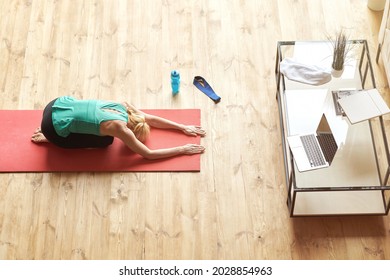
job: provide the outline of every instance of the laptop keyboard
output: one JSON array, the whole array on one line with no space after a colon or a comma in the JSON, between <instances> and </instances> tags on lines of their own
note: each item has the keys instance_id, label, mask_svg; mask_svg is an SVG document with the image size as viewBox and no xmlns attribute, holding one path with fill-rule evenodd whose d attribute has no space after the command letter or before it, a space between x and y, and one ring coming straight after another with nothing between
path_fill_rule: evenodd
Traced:
<instances>
[{"instance_id":1,"label":"laptop keyboard","mask_svg":"<svg viewBox=\"0 0 390 280\"><path fill-rule=\"evenodd\" d=\"M317 141L316 140L316 136L313 134L309 135L306 135L300 136L303 146L312 167L315 167L325 165L325 161L323 155L322 157L320 146L319 146Z\"/></svg>"}]
</instances>

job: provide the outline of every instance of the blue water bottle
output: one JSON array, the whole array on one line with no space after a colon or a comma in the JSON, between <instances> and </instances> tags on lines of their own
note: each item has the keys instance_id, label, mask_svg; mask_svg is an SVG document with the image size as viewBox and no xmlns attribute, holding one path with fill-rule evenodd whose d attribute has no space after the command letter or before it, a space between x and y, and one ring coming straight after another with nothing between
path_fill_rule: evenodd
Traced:
<instances>
[{"instance_id":1,"label":"blue water bottle","mask_svg":"<svg viewBox=\"0 0 390 280\"><path fill-rule=\"evenodd\" d=\"M175 95L179 92L180 82L180 74L177 70L173 70L171 73L171 82L172 94Z\"/></svg>"}]
</instances>

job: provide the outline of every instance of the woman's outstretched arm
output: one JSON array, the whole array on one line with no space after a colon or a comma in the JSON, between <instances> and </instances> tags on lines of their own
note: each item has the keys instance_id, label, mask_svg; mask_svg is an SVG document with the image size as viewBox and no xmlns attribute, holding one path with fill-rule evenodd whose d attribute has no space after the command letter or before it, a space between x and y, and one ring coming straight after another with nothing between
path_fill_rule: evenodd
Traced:
<instances>
[{"instance_id":1,"label":"woman's outstretched arm","mask_svg":"<svg viewBox=\"0 0 390 280\"><path fill-rule=\"evenodd\" d=\"M111 136L116 137L123 141L132 151L139 154L143 157L147 159L157 159L171 157L178 155L187 155L203 153L205 149L202 145L192 144L188 144L181 146L174 147L162 149L156 149L154 150L150 149L140 141L138 140L132 131L128 128L124 122L116 121L111 121L105 125L104 129L104 133Z\"/></svg>"},{"instance_id":2,"label":"woman's outstretched arm","mask_svg":"<svg viewBox=\"0 0 390 280\"><path fill-rule=\"evenodd\" d=\"M145 120L150 126L162 129L175 129L179 130L188 135L195 136L202 136L202 137L206 135L206 132L202 127L193 125L188 125L180 124L170 120L143 112L132 105L126 102L124 102L125 107L129 109L130 109L139 114L141 114L145 116Z\"/></svg>"}]
</instances>

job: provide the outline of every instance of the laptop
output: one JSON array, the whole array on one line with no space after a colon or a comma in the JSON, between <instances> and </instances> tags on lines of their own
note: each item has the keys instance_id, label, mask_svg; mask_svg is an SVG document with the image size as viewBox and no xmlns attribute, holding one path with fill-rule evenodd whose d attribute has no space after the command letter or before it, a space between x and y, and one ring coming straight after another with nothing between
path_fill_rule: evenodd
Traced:
<instances>
[{"instance_id":1,"label":"laptop","mask_svg":"<svg viewBox=\"0 0 390 280\"><path fill-rule=\"evenodd\" d=\"M288 142L296 163L298 170L301 172L323 168L330 166L338 149L338 145L333 134L325 113L322 116L317 128L314 133L295 135L287 137Z\"/></svg>"}]
</instances>

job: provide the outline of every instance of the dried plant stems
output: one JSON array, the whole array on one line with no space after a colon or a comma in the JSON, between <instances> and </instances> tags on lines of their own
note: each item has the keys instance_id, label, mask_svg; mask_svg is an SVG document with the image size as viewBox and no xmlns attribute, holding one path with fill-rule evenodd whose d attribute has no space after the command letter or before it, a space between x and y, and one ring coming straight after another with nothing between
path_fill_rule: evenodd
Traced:
<instances>
[{"instance_id":1,"label":"dried plant stems","mask_svg":"<svg viewBox=\"0 0 390 280\"><path fill-rule=\"evenodd\" d=\"M347 37L343 31L340 31L336 36L334 43L333 54L332 68L336 70L342 70L344 67L344 65L348 51L347 41Z\"/></svg>"}]
</instances>

